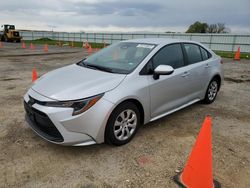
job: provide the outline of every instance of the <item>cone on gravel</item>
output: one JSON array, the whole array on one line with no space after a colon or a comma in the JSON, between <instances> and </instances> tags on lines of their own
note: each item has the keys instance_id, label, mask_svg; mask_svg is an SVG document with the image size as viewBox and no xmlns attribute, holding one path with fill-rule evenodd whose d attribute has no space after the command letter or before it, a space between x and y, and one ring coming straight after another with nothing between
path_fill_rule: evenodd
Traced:
<instances>
[{"instance_id":1,"label":"cone on gravel","mask_svg":"<svg viewBox=\"0 0 250 188\"><path fill-rule=\"evenodd\" d=\"M32 82L36 81L38 77L37 74L36 68L33 68L32 73Z\"/></svg>"},{"instance_id":2,"label":"cone on gravel","mask_svg":"<svg viewBox=\"0 0 250 188\"><path fill-rule=\"evenodd\" d=\"M91 45L89 45L88 52L90 55L92 53L92 49Z\"/></svg>"},{"instance_id":3,"label":"cone on gravel","mask_svg":"<svg viewBox=\"0 0 250 188\"><path fill-rule=\"evenodd\" d=\"M33 43L30 43L30 48L31 50L35 50L35 45L34 47Z\"/></svg>"},{"instance_id":4,"label":"cone on gravel","mask_svg":"<svg viewBox=\"0 0 250 188\"><path fill-rule=\"evenodd\" d=\"M240 60L240 47L238 47L236 54L235 52L234 60Z\"/></svg>"},{"instance_id":5,"label":"cone on gravel","mask_svg":"<svg viewBox=\"0 0 250 188\"><path fill-rule=\"evenodd\" d=\"M45 44L44 47L43 51L44 49L44 52L48 52L48 44Z\"/></svg>"},{"instance_id":6,"label":"cone on gravel","mask_svg":"<svg viewBox=\"0 0 250 188\"><path fill-rule=\"evenodd\" d=\"M213 180L212 169L212 146L211 123L211 117L207 116L204 121L201 129L191 153L184 169L181 173L176 175L173 179L177 182L176 183L183 187L190 188L220 188L220 184L217 181Z\"/></svg>"},{"instance_id":7,"label":"cone on gravel","mask_svg":"<svg viewBox=\"0 0 250 188\"><path fill-rule=\"evenodd\" d=\"M22 46L21 47L22 49L26 49L26 45L25 42L22 42Z\"/></svg>"}]
</instances>

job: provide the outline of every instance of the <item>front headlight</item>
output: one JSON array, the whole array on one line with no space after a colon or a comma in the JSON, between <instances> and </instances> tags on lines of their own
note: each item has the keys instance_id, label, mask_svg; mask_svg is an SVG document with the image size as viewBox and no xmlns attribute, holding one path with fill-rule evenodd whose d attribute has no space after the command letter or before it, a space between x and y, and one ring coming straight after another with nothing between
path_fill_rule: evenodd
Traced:
<instances>
[{"instance_id":1,"label":"front headlight","mask_svg":"<svg viewBox=\"0 0 250 188\"><path fill-rule=\"evenodd\" d=\"M65 101L51 102L47 102L46 101L45 106L55 107L59 107L74 108L72 116L73 115L77 115L82 113L86 111L94 105L103 95L104 94L100 94L89 98L77 100L71 101Z\"/></svg>"}]
</instances>

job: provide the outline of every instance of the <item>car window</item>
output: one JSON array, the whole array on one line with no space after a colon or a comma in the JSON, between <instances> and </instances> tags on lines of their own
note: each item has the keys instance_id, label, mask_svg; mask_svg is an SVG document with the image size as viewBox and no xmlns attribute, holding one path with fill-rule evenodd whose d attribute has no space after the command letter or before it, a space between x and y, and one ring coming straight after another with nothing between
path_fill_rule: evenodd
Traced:
<instances>
[{"instance_id":1,"label":"car window","mask_svg":"<svg viewBox=\"0 0 250 188\"><path fill-rule=\"evenodd\" d=\"M210 58L211 56L211 55L208 51L201 47L200 48L201 52L203 61L204 61Z\"/></svg>"},{"instance_id":2,"label":"car window","mask_svg":"<svg viewBox=\"0 0 250 188\"><path fill-rule=\"evenodd\" d=\"M194 44L184 44L184 46L187 56L188 60L188 64L192 64L202 61L202 58L200 48L198 45Z\"/></svg>"},{"instance_id":3,"label":"car window","mask_svg":"<svg viewBox=\"0 0 250 188\"><path fill-rule=\"evenodd\" d=\"M93 54L87 58L81 63L78 65L83 65L87 67L94 67L100 69L104 69L114 73L127 74L131 73L143 60L155 47L155 44L142 43L130 42L118 42L120 43L113 44L96 53Z\"/></svg>"},{"instance_id":4,"label":"car window","mask_svg":"<svg viewBox=\"0 0 250 188\"><path fill-rule=\"evenodd\" d=\"M155 69L158 65L169 65L173 67L175 69L184 66L184 60L181 45L179 44L173 44L166 46L159 51L154 57L153 60L153 65Z\"/></svg>"}]
</instances>

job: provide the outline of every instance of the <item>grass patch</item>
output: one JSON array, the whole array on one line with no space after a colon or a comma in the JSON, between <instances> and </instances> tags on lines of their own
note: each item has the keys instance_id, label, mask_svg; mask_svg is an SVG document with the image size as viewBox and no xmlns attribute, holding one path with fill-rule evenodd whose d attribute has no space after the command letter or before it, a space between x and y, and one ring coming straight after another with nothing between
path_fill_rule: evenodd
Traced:
<instances>
[{"instance_id":1,"label":"grass patch","mask_svg":"<svg viewBox=\"0 0 250 188\"><path fill-rule=\"evenodd\" d=\"M231 52L219 51L214 51L216 54L224 58L234 58L235 54L235 52ZM245 59L250 59L250 53L246 53L242 52L241 51L240 58Z\"/></svg>"}]
</instances>

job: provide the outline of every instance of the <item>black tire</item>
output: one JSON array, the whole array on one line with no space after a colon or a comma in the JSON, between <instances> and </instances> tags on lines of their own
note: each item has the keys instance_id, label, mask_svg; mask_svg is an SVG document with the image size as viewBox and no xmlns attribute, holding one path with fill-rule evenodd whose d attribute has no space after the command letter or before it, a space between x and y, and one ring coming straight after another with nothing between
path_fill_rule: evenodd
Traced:
<instances>
[{"instance_id":1,"label":"black tire","mask_svg":"<svg viewBox=\"0 0 250 188\"><path fill-rule=\"evenodd\" d=\"M210 104L215 101L216 98L219 90L220 84L218 80L219 79L215 79L215 78L211 80L206 91L205 98L204 97L203 103L208 104Z\"/></svg>"},{"instance_id":2,"label":"black tire","mask_svg":"<svg viewBox=\"0 0 250 188\"><path fill-rule=\"evenodd\" d=\"M8 42L9 40L7 36L5 34L4 36L4 42Z\"/></svg>"},{"instance_id":3,"label":"black tire","mask_svg":"<svg viewBox=\"0 0 250 188\"><path fill-rule=\"evenodd\" d=\"M108 120L105 132L105 142L111 144L118 146L126 144L133 138L137 131L140 125L140 113L137 107L134 103L130 102L124 102L115 108L111 114ZM124 118L122 118L122 113L123 115Z\"/></svg>"},{"instance_id":4,"label":"black tire","mask_svg":"<svg viewBox=\"0 0 250 188\"><path fill-rule=\"evenodd\" d=\"M21 41L22 40L18 39L17 38L16 43L20 43Z\"/></svg>"}]
</instances>

